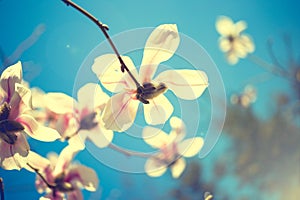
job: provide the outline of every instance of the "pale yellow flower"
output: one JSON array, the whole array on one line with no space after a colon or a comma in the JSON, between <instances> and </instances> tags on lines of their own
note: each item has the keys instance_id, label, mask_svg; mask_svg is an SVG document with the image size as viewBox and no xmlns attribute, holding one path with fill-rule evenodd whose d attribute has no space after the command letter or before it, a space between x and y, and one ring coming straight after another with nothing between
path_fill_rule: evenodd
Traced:
<instances>
[{"instance_id":1,"label":"pale yellow flower","mask_svg":"<svg viewBox=\"0 0 300 200\"><path fill-rule=\"evenodd\" d=\"M216 28L217 30L220 34L221 35L219 39L219 47L225 54L226 58L229 63L233 65L237 63L240 58L245 58L248 54L253 52L255 48L255 46L250 36L242 33L247 27L247 25L245 21L238 21L237 23L233 23L233 21L229 18L225 16L221 16L217 19L216 24Z\"/></svg>"},{"instance_id":2,"label":"pale yellow flower","mask_svg":"<svg viewBox=\"0 0 300 200\"><path fill-rule=\"evenodd\" d=\"M186 166L186 162L184 157L191 157L196 155L200 151L202 147L204 142L202 138L198 137L190 138L183 140L185 136L185 126L182 120L176 117L172 117L170 120L170 124L172 128L171 132L168 134L161 130L153 127L148 127L144 128L143 133L143 137L145 142L154 148L159 149L159 152L154 155L147 160L145 164L145 171L148 175L152 177L156 177L160 176L164 174L169 167L173 178L178 178L183 172Z\"/></svg>"}]
</instances>

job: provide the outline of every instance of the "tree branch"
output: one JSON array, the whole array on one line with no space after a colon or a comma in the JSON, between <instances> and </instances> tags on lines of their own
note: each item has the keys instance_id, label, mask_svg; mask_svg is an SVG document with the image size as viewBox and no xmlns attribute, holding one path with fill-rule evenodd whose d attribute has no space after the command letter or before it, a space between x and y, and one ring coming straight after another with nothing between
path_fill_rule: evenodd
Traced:
<instances>
[{"instance_id":1,"label":"tree branch","mask_svg":"<svg viewBox=\"0 0 300 200\"><path fill-rule=\"evenodd\" d=\"M87 11L75 3L70 0L61 0L68 6L70 6L74 8L81 13L87 17L97 25L101 30L105 36L109 43L116 55L121 65L121 70L123 73L126 69L127 72L135 83L137 88L141 86L140 85L139 83L129 70L125 63L124 62L117 49L107 32L109 30L108 26L99 21L99 20Z\"/></svg>"}]
</instances>

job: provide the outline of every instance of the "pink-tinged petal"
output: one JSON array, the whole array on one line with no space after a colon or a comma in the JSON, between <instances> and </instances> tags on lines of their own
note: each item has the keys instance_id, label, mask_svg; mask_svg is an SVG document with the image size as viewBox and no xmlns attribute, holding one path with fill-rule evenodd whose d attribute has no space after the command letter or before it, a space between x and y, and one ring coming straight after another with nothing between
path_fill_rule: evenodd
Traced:
<instances>
[{"instance_id":1,"label":"pink-tinged petal","mask_svg":"<svg viewBox=\"0 0 300 200\"><path fill-rule=\"evenodd\" d=\"M200 137L197 137L193 138L187 139L181 142L177 145L177 149L179 154L185 157L191 157L196 155L201 149L204 143L203 139Z\"/></svg>"},{"instance_id":2,"label":"pink-tinged petal","mask_svg":"<svg viewBox=\"0 0 300 200\"><path fill-rule=\"evenodd\" d=\"M205 90L208 86L208 78L205 72L198 70L168 70L159 74L157 78L155 80L159 82L163 82L168 88L174 92L177 97L188 100L192 100L198 98Z\"/></svg>"},{"instance_id":3,"label":"pink-tinged petal","mask_svg":"<svg viewBox=\"0 0 300 200\"><path fill-rule=\"evenodd\" d=\"M169 139L169 135L160 129L148 126L143 129L143 133L142 133L144 141L151 146L158 149L165 145L166 145L170 142Z\"/></svg>"},{"instance_id":4,"label":"pink-tinged petal","mask_svg":"<svg viewBox=\"0 0 300 200\"><path fill-rule=\"evenodd\" d=\"M231 19L225 16L222 16L218 17L218 18L216 22L216 28L219 33L220 34L224 36L226 36L230 35L234 33L235 29L233 22Z\"/></svg>"},{"instance_id":5,"label":"pink-tinged petal","mask_svg":"<svg viewBox=\"0 0 300 200\"><path fill-rule=\"evenodd\" d=\"M170 170L171 168L171 173L173 178L177 178L181 175L184 170L186 166L186 163L184 159L183 158L179 158L172 166L171 164Z\"/></svg>"},{"instance_id":6,"label":"pink-tinged petal","mask_svg":"<svg viewBox=\"0 0 300 200\"><path fill-rule=\"evenodd\" d=\"M50 164L50 161L47 159L32 151L29 151L29 153L27 157L27 162L28 162L30 166L34 167L34 168L39 170L42 171L47 168ZM27 165L24 168L29 171L34 172L35 172L32 168Z\"/></svg>"},{"instance_id":7,"label":"pink-tinged petal","mask_svg":"<svg viewBox=\"0 0 300 200\"><path fill-rule=\"evenodd\" d=\"M54 172L53 170L53 175L54 177L58 175L64 171L69 167L70 163L75 156L78 151L78 150L73 149L72 147L68 145L61 151L58 157L56 162Z\"/></svg>"},{"instance_id":8,"label":"pink-tinged petal","mask_svg":"<svg viewBox=\"0 0 300 200\"><path fill-rule=\"evenodd\" d=\"M111 142L113 138L113 131L111 130L104 129L103 124L101 125L99 123L99 126L89 131L88 135L87 133L87 138L89 138L97 147L102 148L107 147ZM102 126L103 128L100 128L100 126Z\"/></svg>"},{"instance_id":9,"label":"pink-tinged petal","mask_svg":"<svg viewBox=\"0 0 300 200\"><path fill-rule=\"evenodd\" d=\"M9 119L14 119L21 113L31 110L32 106L31 95L31 91L27 88L17 83L16 82L15 87L16 91L14 93L9 102L11 109L9 117Z\"/></svg>"},{"instance_id":10,"label":"pink-tinged petal","mask_svg":"<svg viewBox=\"0 0 300 200\"><path fill-rule=\"evenodd\" d=\"M39 200L67 200L63 197L66 196L62 193L58 192L55 193L55 197L54 197L52 192L50 192L50 193L44 196L39 198Z\"/></svg>"},{"instance_id":11,"label":"pink-tinged petal","mask_svg":"<svg viewBox=\"0 0 300 200\"><path fill-rule=\"evenodd\" d=\"M27 114L22 114L15 120L20 123L24 126L25 130L26 133L31 137L37 140L48 142L53 141L60 138L61 137L59 133L55 130L51 128L49 128L39 124L33 117Z\"/></svg>"},{"instance_id":12,"label":"pink-tinged petal","mask_svg":"<svg viewBox=\"0 0 300 200\"><path fill-rule=\"evenodd\" d=\"M65 179L67 181L74 182L74 180L75 180L79 181L79 185L85 189L89 191L96 191L98 187L99 183L99 180L97 175L95 171L91 168L81 165L74 165L68 174Z\"/></svg>"},{"instance_id":13,"label":"pink-tinged petal","mask_svg":"<svg viewBox=\"0 0 300 200\"><path fill-rule=\"evenodd\" d=\"M103 115L103 120L105 128L107 129L121 132L127 130L133 123L135 119L139 103L139 101L132 98L130 94L126 92L122 93L120 93L115 95L109 99L104 110Z\"/></svg>"},{"instance_id":14,"label":"pink-tinged petal","mask_svg":"<svg viewBox=\"0 0 300 200\"><path fill-rule=\"evenodd\" d=\"M103 105L108 101L109 97L107 94L102 91L101 87L97 84L91 83L89 83L80 88L77 94L78 102L82 107L86 106L92 110L95 108L101 107Z\"/></svg>"},{"instance_id":15,"label":"pink-tinged petal","mask_svg":"<svg viewBox=\"0 0 300 200\"><path fill-rule=\"evenodd\" d=\"M134 82L132 80L128 75L127 73L123 73L121 70L121 66L119 61L115 54L105 54L107 55L103 55L96 58L92 67L92 70L96 75L99 79L102 85L108 90L112 92L119 92L123 90L125 88L130 88L132 89L136 87ZM137 72L134 65L132 61L129 57L125 56L122 56L122 58L127 67L136 78L137 76Z\"/></svg>"},{"instance_id":16,"label":"pink-tinged petal","mask_svg":"<svg viewBox=\"0 0 300 200\"><path fill-rule=\"evenodd\" d=\"M67 193L67 200L83 200L83 195L81 191L81 190L78 189Z\"/></svg>"},{"instance_id":17,"label":"pink-tinged petal","mask_svg":"<svg viewBox=\"0 0 300 200\"><path fill-rule=\"evenodd\" d=\"M22 66L20 61L15 64L5 69L1 75L0 82L0 84L2 88L6 94L7 100L10 101L10 99L14 93L15 91L15 83L21 83L22 77Z\"/></svg>"},{"instance_id":18,"label":"pink-tinged petal","mask_svg":"<svg viewBox=\"0 0 300 200\"><path fill-rule=\"evenodd\" d=\"M140 79L142 83L151 81L153 76L156 71L158 65L162 62L167 60L172 57L175 51L177 50L180 40L176 24L164 24L159 26L152 32L147 41L145 47L141 66L140 71Z\"/></svg>"},{"instance_id":19,"label":"pink-tinged petal","mask_svg":"<svg viewBox=\"0 0 300 200\"><path fill-rule=\"evenodd\" d=\"M71 97L63 93L49 93L45 95L45 103L47 108L51 111L57 114L61 114L72 113L74 109L77 105L77 102Z\"/></svg>"},{"instance_id":20,"label":"pink-tinged petal","mask_svg":"<svg viewBox=\"0 0 300 200\"><path fill-rule=\"evenodd\" d=\"M169 118L173 112L174 109L172 105L166 97L162 94L158 96L151 100L150 99L150 104L143 104L144 108L144 113L145 121L149 124L153 125L162 124L166 122Z\"/></svg>"},{"instance_id":21,"label":"pink-tinged petal","mask_svg":"<svg viewBox=\"0 0 300 200\"><path fill-rule=\"evenodd\" d=\"M163 162L162 162L155 158L150 158L146 161L145 166L145 172L146 172L148 176L154 177L158 177L164 174L167 169L167 165Z\"/></svg>"},{"instance_id":22,"label":"pink-tinged petal","mask_svg":"<svg viewBox=\"0 0 300 200\"><path fill-rule=\"evenodd\" d=\"M17 132L16 135L17 135L17 139L15 142L15 144L11 145L1 140L0 141L0 165L3 169L10 170L16 169L19 170L24 167L26 166L28 153L30 148L28 143L25 137L21 132Z\"/></svg>"}]
</instances>

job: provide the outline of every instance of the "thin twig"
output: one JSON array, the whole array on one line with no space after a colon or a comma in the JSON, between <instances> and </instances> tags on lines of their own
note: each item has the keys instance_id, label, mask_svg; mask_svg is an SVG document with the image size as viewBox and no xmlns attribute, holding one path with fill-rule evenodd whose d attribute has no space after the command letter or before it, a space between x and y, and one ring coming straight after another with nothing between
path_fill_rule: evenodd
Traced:
<instances>
[{"instance_id":1,"label":"thin twig","mask_svg":"<svg viewBox=\"0 0 300 200\"><path fill-rule=\"evenodd\" d=\"M151 153L152 154L148 153L144 153L130 150L126 149L123 148L114 144L111 143L107 146L110 148L114 150L124 154L124 155L129 156L127 157L134 156L148 158L153 157L153 154Z\"/></svg>"},{"instance_id":2,"label":"thin twig","mask_svg":"<svg viewBox=\"0 0 300 200\"><path fill-rule=\"evenodd\" d=\"M259 57L256 56L252 54L247 57L250 61L259 66L263 68L271 73L280 77L287 78L289 78L289 74L284 70L281 70L283 69L277 67L274 65L267 62Z\"/></svg>"},{"instance_id":3,"label":"thin twig","mask_svg":"<svg viewBox=\"0 0 300 200\"><path fill-rule=\"evenodd\" d=\"M4 179L0 178L0 194L1 200L2 200L6 199L4 197L4 189L3 180Z\"/></svg>"},{"instance_id":4,"label":"thin twig","mask_svg":"<svg viewBox=\"0 0 300 200\"><path fill-rule=\"evenodd\" d=\"M267 48L271 59L273 64L279 68L282 68L280 69L284 70L284 68L279 62L277 58L274 53L273 48L273 43L272 39L269 39L267 43Z\"/></svg>"},{"instance_id":5,"label":"thin twig","mask_svg":"<svg viewBox=\"0 0 300 200\"><path fill-rule=\"evenodd\" d=\"M53 185L49 183L48 182L45 178L39 171L39 170L31 165L32 164L27 163L27 164L30 168L36 172L36 173L43 181L47 186L48 188L52 189L52 190L56 188L56 185Z\"/></svg>"},{"instance_id":6,"label":"thin twig","mask_svg":"<svg viewBox=\"0 0 300 200\"><path fill-rule=\"evenodd\" d=\"M74 8L94 22L101 30L105 36L111 46L117 57L121 65L121 70L123 73L126 69L127 72L135 83L137 88L140 87L140 84L132 74L124 62L117 49L107 32L109 30L108 26L99 21L99 20L87 11L75 3L70 0L62 0L68 7L69 5Z\"/></svg>"}]
</instances>

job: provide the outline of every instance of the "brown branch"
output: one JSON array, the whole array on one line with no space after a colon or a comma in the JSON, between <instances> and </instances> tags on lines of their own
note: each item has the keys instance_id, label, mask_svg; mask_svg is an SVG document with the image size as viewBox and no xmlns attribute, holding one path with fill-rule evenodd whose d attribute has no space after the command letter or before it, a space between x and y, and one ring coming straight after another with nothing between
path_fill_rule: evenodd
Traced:
<instances>
[{"instance_id":1,"label":"brown branch","mask_svg":"<svg viewBox=\"0 0 300 200\"><path fill-rule=\"evenodd\" d=\"M68 6L70 6L74 8L81 13L87 17L97 25L101 30L105 36L109 43L116 55L121 65L121 70L123 73L126 69L127 72L135 83L137 88L140 87L140 84L132 74L124 62L117 49L107 32L109 30L108 26L99 21L99 20L87 11L72 1L70 0L61 0Z\"/></svg>"}]
</instances>

